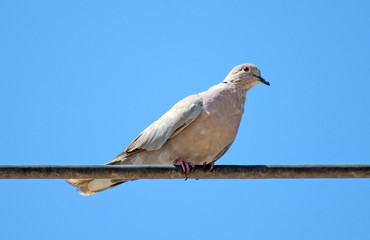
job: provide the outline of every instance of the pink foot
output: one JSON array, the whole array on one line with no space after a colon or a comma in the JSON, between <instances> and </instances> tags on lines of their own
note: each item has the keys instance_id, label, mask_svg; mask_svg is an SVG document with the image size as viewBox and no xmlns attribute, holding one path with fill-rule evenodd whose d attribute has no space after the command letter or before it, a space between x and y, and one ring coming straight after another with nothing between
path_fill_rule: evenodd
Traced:
<instances>
[{"instance_id":1,"label":"pink foot","mask_svg":"<svg viewBox=\"0 0 370 240\"><path fill-rule=\"evenodd\" d=\"M210 172L214 169L215 163L214 162L208 163L204 162L203 165L203 169L205 169L207 165L211 165L210 166L209 172Z\"/></svg>"},{"instance_id":2,"label":"pink foot","mask_svg":"<svg viewBox=\"0 0 370 240\"><path fill-rule=\"evenodd\" d=\"M186 176L186 179L190 173L190 166L191 166L193 170L195 168L195 164L191 162L186 161L186 160L181 159L179 160L174 164L177 165L181 165L182 169Z\"/></svg>"}]
</instances>

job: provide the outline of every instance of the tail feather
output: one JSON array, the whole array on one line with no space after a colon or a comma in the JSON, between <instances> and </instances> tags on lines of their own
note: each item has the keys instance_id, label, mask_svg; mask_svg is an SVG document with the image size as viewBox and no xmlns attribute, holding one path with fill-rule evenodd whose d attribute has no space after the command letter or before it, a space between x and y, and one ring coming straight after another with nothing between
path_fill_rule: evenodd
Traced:
<instances>
[{"instance_id":1,"label":"tail feather","mask_svg":"<svg viewBox=\"0 0 370 240\"><path fill-rule=\"evenodd\" d=\"M116 186L120 184L121 184L134 179L67 179L66 182L77 188L78 193L82 196L90 196L97 193ZM127 158L126 153L123 153L118 156L112 161L104 165L116 165L125 164L126 156Z\"/></svg>"},{"instance_id":2,"label":"tail feather","mask_svg":"<svg viewBox=\"0 0 370 240\"><path fill-rule=\"evenodd\" d=\"M129 180L121 179L68 179L66 182L77 188L78 193L82 196L90 196L97 193L110 188L114 187L127 181Z\"/></svg>"}]
</instances>

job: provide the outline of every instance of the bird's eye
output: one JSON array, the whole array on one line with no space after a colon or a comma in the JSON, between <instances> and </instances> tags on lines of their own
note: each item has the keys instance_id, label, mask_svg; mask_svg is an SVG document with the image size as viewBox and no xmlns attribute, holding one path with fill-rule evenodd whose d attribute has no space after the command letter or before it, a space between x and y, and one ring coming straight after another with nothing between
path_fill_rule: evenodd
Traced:
<instances>
[{"instance_id":1,"label":"bird's eye","mask_svg":"<svg viewBox=\"0 0 370 240\"><path fill-rule=\"evenodd\" d=\"M248 67L244 67L243 70L245 72L249 72L250 70L250 68Z\"/></svg>"}]
</instances>

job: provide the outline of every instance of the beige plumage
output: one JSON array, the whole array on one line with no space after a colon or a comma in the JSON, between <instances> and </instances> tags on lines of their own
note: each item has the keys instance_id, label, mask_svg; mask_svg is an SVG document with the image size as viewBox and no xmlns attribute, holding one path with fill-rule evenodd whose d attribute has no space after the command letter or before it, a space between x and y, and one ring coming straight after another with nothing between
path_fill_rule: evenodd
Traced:
<instances>
[{"instance_id":1,"label":"beige plumage","mask_svg":"<svg viewBox=\"0 0 370 240\"><path fill-rule=\"evenodd\" d=\"M119 155L112 161L106 164L111 165L141 165L150 164L171 165L180 160L184 160L197 165L210 164L214 162L222 156L230 147L236 136L244 109L246 92L254 86L261 83L270 84L262 78L258 68L251 64L242 64L232 69L223 82L210 88L210 89L204 92L186 97L175 105L159 119L147 128L128 146L126 150ZM88 196L125 182L132 179L69 179L67 182L78 188L79 193L84 196Z\"/></svg>"}]
</instances>

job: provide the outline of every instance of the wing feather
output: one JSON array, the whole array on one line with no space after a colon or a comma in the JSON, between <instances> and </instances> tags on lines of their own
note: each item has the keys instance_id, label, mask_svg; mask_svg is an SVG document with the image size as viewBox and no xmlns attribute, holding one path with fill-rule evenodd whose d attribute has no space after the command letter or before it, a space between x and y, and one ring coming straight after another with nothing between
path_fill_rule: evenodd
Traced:
<instances>
[{"instance_id":1,"label":"wing feather","mask_svg":"<svg viewBox=\"0 0 370 240\"><path fill-rule=\"evenodd\" d=\"M197 94L186 97L182 100L176 104L167 112L159 119L152 124L141 133L139 135L127 148L125 152L129 153L139 149L144 149L148 151L152 151L160 149L165 143L169 139L173 137L183 130L187 126L197 118L203 109L203 105L202 101L199 96Z\"/></svg>"}]
</instances>

